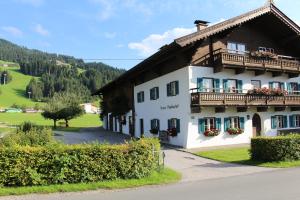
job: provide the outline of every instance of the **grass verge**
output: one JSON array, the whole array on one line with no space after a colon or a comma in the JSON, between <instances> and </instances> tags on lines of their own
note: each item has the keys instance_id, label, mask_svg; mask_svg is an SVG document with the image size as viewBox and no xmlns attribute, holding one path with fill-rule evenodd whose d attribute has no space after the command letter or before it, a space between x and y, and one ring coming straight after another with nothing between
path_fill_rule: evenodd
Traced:
<instances>
[{"instance_id":1,"label":"grass verge","mask_svg":"<svg viewBox=\"0 0 300 200\"><path fill-rule=\"evenodd\" d=\"M140 179L120 180L105 181L101 182L91 183L67 184L61 185L39 186L27 187L17 187L9 188L5 187L0 189L0 196L16 195L20 195L36 193L45 193L68 192L75 192L91 190L104 189L119 189L139 187L147 185L154 185L174 183L181 179L181 175L177 172L171 169L166 168L158 172L156 170L148 177Z\"/></svg>"},{"instance_id":2,"label":"grass verge","mask_svg":"<svg viewBox=\"0 0 300 200\"><path fill-rule=\"evenodd\" d=\"M260 162L251 160L250 157L249 148L245 147L241 148L232 148L215 150L209 151L205 151L196 153L196 155L206 158L223 162L247 165L257 166L261 167L278 168L287 168L296 167L300 166L300 160L298 161L291 161L271 162Z\"/></svg>"}]
</instances>

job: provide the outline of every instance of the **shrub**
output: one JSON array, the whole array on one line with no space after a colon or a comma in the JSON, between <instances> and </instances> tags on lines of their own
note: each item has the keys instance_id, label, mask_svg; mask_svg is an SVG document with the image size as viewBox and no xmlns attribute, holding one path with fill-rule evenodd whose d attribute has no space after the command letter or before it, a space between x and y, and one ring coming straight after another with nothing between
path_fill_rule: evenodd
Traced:
<instances>
[{"instance_id":1,"label":"shrub","mask_svg":"<svg viewBox=\"0 0 300 200\"><path fill-rule=\"evenodd\" d=\"M38 128L37 125L29 121L25 122L23 122L20 126L19 124L18 131L24 132L27 132L35 128Z\"/></svg>"},{"instance_id":2,"label":"shrub","mask_svg":"<svg viewBox=\"0 0 300 200\"><path fill-rule=\"evenodd\" d=\"M122 145L99 145L95 144L83 145L64 145L32 147L28 147L4 148L0 149L0 185L7 186L23 186L42 185L72 183L95 182L106 180L121 179L142 178L150 175L152 171L156 169L158 161L158 153L160 146L157 139L140 139L142 140L132 142Z\"/></svg>"},{"instance_id":3,"label":"shrub","mask_svg":"<svg viewBox=\"0 0 300 200\"><path fill-rule=\"evenodd\" d=\"M263 137L253 138L251 141L251 156L252 160L265 161L283 161L296 160L300 160L300 135L287 135L289 136L267 137Z\"/></svg>"},{"instance_id":4,"label":"shrub","mask_svg":"<svg viewBox=\"0 0 300 200\"><path fill-rule=\"evenodd\" d=\"M48 128L42 128L28 127L27 126L23 127L25 131L23 131L20 129L14 134L12 134L8 135L1 139L0 140L0 147L5 147L26 146L40 146L45 145L52 144L56 143L52 133L52 130Z\"/></svg>"}]
</instances>

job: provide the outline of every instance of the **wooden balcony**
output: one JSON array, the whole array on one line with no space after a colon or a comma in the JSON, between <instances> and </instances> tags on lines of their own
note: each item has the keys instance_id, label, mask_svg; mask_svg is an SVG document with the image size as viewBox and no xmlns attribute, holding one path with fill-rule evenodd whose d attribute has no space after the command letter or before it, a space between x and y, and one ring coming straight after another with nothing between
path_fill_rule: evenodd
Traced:
<instances>
[{"instance_id":1,"label":"wooden balcony","mask_svg":"<svg viewBox=\"0 0 300 200\"><path fill-rule=\"evenodd\" d=\"M213 58L208 54L197 61L195 61L201 65L212 65L211 61L215 66L218 72L224 68L237 69L243 72L243 70L253 70L259 73L258 75L267 71L274 72L286 73L297 74L297 76L300 72L300 61L295 58L287 56L277 56L277 58L267 58L251 56L249 52L242 52L230 53L230 51L226 49L219 49L213 52Z\"/></svg>"},{"instance_id":2,"label":"wooden balcony","mask_svg":"<svg viewBox=\"0 0 300 200\"><path fill-rule=\"evenodd\" d=\"M191 107L204 107L231 106L237 106L241 107L256 106L285 106L283 107L290 106L295 106L299 107L300 105L300 95L273 96L268 96L252 95L246 94L226 93L191 93Z\"/></svg>"}]
</instances>

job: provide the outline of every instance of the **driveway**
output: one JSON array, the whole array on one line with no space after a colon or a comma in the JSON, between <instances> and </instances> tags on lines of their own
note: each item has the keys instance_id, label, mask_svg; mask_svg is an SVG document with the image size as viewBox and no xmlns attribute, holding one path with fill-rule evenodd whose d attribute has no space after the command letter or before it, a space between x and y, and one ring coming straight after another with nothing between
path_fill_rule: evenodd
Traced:
<instances>
[{"instance_id":1,"label":"driveway","mask_svg":"<svg viewBox=\"0 0 300 200\"><path fill-rule=\"evenodd\" d=\"M182 173L182 182L196 181L203 180L222 178L236 176L245 175L264 172L278 170L278 169L242 165L225 163L204 158L196 156L190 153L179 151L172 149L165 149L164 151L166 156L165 159L165 165L169 167Z\"/></svg>"},{"instance_id":2,"label":"driveway","mask_svg":"<svg viewBox=\"0 0 300 200\"><path fill-rule=\"evenodd\" d=\"M128 140L130 140L130 137L126 135L112 132L104 130L103 128L84 128L77 132L72 132L54 131L56 139L61 141L67 144L77 144L88 143L97 142L102 143L119 144L123 143Z\"/></svg>"}]
</instances>

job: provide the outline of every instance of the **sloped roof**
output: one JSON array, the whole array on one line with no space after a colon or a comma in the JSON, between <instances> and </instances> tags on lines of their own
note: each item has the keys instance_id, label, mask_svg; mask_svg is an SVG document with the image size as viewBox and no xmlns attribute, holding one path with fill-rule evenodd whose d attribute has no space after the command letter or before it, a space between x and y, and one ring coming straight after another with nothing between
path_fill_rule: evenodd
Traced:
<instances>
[{"instance_id":1,"label":"sloped roof","mask_svg":"<svg viewBox=\"0 0 300 200\"><path fill-rule=\"evenodd\" d=\"M216 34L217 34L226 30L237 26L254 19L266 14L272 13L292 29L299 35L300 35L300 27L276 7L273 3L269 3L269 4L254 10L233 18L206 28L202 30L182 37L174 40L176 43L183 47L184 46Z\"/></svg>"}]
</instances>

